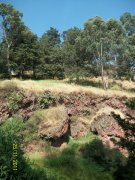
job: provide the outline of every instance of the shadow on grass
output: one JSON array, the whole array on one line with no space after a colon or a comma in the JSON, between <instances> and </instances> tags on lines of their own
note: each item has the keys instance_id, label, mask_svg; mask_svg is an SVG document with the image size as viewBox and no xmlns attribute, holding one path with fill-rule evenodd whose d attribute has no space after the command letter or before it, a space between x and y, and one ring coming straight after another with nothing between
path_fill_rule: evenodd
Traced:
<instances>
[{"instance_id":1,"label":"shadow on grass","mask_svg":"<svg viewBox=\"0 0 135 180\"><path fill-rule=\"evenodd\" d=\"M135 88L131 88L127 91L130 92L135 93Z\"/></svg>"},{"instance_id":2,"label":"shadow on grass","mask_svg":"<svg viewBox=\"0 0 135 180\"><path fill-rule=\"evenodd\" d=\"M94 81L90 80L81 79L77 81L75 80L69 80L68 83L72 83L83 86L90 86L95 87L102 88L102 82L99 81L99 82Z\"/></svg>"},{"instance_id":3,"label":"shadow on grass","mask_svg":"<svg viewBox=\"0 0 135 180\"><path fill-rule=\"evenodd\" d=\"M59 152L60 153L54 153L44 160L44 165L49 170L47 174L49 179L60 179L58 180L68 179L75 180L73 179L84 180L90 180L88 179L97 180L111 180L113 179L113 175L121 164L125 163L125 157L117 150L113 149L111 150L105 147L100 140L96 139L93 140L93 141L87 144L80 145L78 144L73 144Z\"/></svg>"}]
</instances>

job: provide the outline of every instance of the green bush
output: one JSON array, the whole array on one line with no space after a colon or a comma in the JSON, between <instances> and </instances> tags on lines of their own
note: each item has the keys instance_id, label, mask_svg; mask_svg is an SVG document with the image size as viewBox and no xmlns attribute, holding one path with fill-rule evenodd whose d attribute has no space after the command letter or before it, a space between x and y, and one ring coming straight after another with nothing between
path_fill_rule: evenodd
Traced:
<instances>
[{"instance_id":1,"label":"green bush","mask_svg":"<svg viewBox=\"0 0 135 180\"><path fill-rule=\"evenodd\" d=\"M8 96L6 97L8 98L6 98L8 102L8 108L9 110L12 114L16 112L19 108L20 107L24 97L22 93L20 92L16 93L18 92L13 92Z\"/></svg>"},{"instance_id":2,"label":"green bush","mask_svg":"<svg viewBox=\"0 0 135 180\"><path fill-rule=\"evenodd\" d=\"M130 98L132 99L127 100L126 104L129 108L134 109L135 109L135 98Z\"/></svg>"},{"instance_id":3,"label":"green bush","mask_svg":"<svg viewBox=\"0 0 135 180\"><path fill-rule=\"evenodd\" d=\"M43 115L42 111L35 111L33 115L25 124L25 131L24 129L25 134L24 141L25 143L30 142L33 140L39 140L37 135L38 125L44 118Z\"/></svg>"},{"instance_id":4,"label":"green bush","mask_svg":"<svg viewBox=\"0 0 135 180\"><path fill-rule=\"evenodd\" d=\"M60 79L64 79L65 77L65 75L63 67L61 65L51 64L44 64L46 65L41 65L37 66L36 71L36 79L57 79L55 78Z\"/></svg>"},{"instance_id":5,"label":"green bush","mask_svg":"<svg viewBox=\"0 0 135 180\"><path fill-rule=\"evenodd\" d=\"M45 172L38 167L34 169L31 168L32 164L32 162L28 159L24 158L24 154L21 148L21 146L23 142L24 129L24 125L23 120L16 116L7 120L1 127L0 130L0 174L0 179L3 180L21 180L26 179L33 180L42 179L40 180L46 179L46 175ZM15 158L16 157L17 161L17 169L15 172L13 169L13 161ZM17 156L15 156L14 155L13 144L16 144L17 146Z\"/></svg>"},{"instance_id":6,"label":"green bush","mask_svg":"<svg viewBox=\"0 0 135 180\"><path fill-rule=\"evenodd\" d=\"M60 104L64 103L64 97L65 99L64 95L60 95L58 101Z\"/></svg>"},{"instance_id":7,"label":"green bush","mask_svg":"<svg viewBox=\"0 0 135 180\"><path fill-rule=\"evenodd\" d=\"M40 96L39 97L39 101L38 99L40 107L40 108L45 109L49 107L50 105L55 103L55 99L52 94L48 93L47 93L45 94L44 94Z\"/></svg>"}]
</instances>

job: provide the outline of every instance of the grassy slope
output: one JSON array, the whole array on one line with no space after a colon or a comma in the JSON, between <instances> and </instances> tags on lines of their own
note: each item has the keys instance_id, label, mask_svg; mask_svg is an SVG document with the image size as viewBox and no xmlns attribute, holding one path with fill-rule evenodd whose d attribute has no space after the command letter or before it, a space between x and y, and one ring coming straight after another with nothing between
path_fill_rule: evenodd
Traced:
<instances>
[{"instance_id":1,"label":"grassy slope","mask_svg":"<svg viewBox=\"0 0 135 180\"><path fill-rule=\"evenodd\" d=\"M135 84L134 82L122 81L124 82L119 81L115 83L123 84L122 85L127 91L117 90L112 90L113 88L106 91L102 89L97 87L88 86L84 86L72 84L65 83L67 82L63 80L37 80L39 81L28 80L22 81L14 79L14 80L11 81L17 83L18 86L26 90L27 91L31 91L36 93L37 92L42 92L45 90L49 90L53 92L57 92L70 93L75 91L78 92L84 92L91 93L91 92L101 96L121 96L134 97L135 95L135 93L133 92L128 92L128 87L130 89L135 89ZM6 80L4 81L0 81L0 85L2 85L8 81ZM95 82L97 81L95 80L94 80Z\"/></svg>"},{"instance_id":2,"label":"grassy slope","mask_svg":"<svg viewBox=\"0 0 135 180\"><path fill-rule=\"evenodd\" d=\"M75 179L82 180L107 180L111 180L113 179L112 175L103 168L93 162L90 163L87 159L83 158L82 154L79 150L86 146L85 145L93 141L95 137L94 135L90 134L86 136L81 138L82 139L76 140L70 139L69 143L66 148L62 149L58 149L53 147L51 147L47 150L49 154L45 157L39 152L38 152L33 153L25 155L33 162L33 168L41 169L47 174L47 178L49 179L62 180L77 180Z\"/></svg>"},{"instance_id":3,"label":"grassy slope","mask_svg":"<svg viewBox=\"0 0 135 180\"><path fill-rule=\"evenodd\" d=\"M83 158L80 149L93 140L94 136L90 134L78 140L76 140L70 139L68 146L64 149L60 149L49 147L45 149L40 152L40 150L36 152L29 154L24 155L29 158L33 163L32 162L32 167L37 170L40 169L46 174L47 174L48 179L53 179L66 180L70 179L91 180L109 180L113 179L112 175L103 168L93 162L88 162L87 159ZM11 82L16 83L20 87L24 89L29 92L29 91L36 92L42 92L45 90L50 90L53 92L61 92L68 93L76 91L79 92L83 92L94 93L98 95L115 96L115 95L120 96L134 97L135 93L128 92L119 90L109 90L105 91L100 88L89 86L82 86L73 84L69 84L64 81L54 80L49 80L35 81L29 80L23 81L17 80L13 80ZM135 87L134 83L130 82L126 82L122 84L126 86L130 88L134 88ZM0 86L2 86L8 81L6 80L4 81L0 81ZM41 177L40 179L44 179L44 176L43 178Z\"/></svg>"}]
</instances>

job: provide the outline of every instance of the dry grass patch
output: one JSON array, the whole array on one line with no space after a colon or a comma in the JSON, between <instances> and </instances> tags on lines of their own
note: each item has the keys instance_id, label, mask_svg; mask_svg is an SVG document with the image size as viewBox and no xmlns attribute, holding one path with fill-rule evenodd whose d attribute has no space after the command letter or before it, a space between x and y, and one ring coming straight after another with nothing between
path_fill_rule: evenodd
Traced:
<instances>
[{"instance_id":1,"label":"dry grass patch","mask_svg":"<svg viewBox=\"0 0 135 180\"><path fill-rule=\"evenodd\" d=\"M28 80L22 81L15 79L13 80L11 80L11 82L16 83L18 87L19 87L25 90L26 91L36 93L41 93L47 90L52 91L50 92L61 93L59 92L70 94L68 93L75 92L92 93L93 93L100 96L120 96L135 97L135 93L133 92L129 92L118 90L110 90L110 89L106 91L100 88L89 86L84 86L72 84L69 84L62 80L46 80L38 81ZM130 87L134 88L134 84L133 84L129 82L129 85L127 82L125 83L128 87L132 88ZM6 81L2 81L0 84L3 84L10 81L4 80Z\"/></svg>"}]
</instances>

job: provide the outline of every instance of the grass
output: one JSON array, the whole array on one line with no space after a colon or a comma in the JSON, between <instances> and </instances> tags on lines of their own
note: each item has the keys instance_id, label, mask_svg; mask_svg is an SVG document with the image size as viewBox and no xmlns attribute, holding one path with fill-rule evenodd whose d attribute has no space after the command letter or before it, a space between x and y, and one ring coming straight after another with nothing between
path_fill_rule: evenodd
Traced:
<instances>
[{"instance_id":1,"label":"grass","mask_svg":"<svg viewBox=\"0 0 135 180\"><path fill-rule=\"evenodd\" d=\"M37 174L38 179L45 179L54 180L90 180L113 180L113 173L105 168L102 164L89 160L94 157L97 158L97 151L99 154L101 153L100 148L102 147L95 147L95 144L92 148L91 144L98 138L96 136L90 133L85 136L78 139L72 139L70 136L69 140L68 145L63 148L59 148L51 147L50 144L43 140L38 137L38 127L40 123L47 123L47 125L57 124L66 115L65 110L63 106L59 106L43 110L35 111L33 115L28 122L25 123L25 129L23 135L26 136L24 143L31 143L33 146L35 141L35 150L28 153L27 151L23 157L28 158L28 161L31 167ZM107 96L121 96L134 97L135 93L127 92L115 87L106 91L102 90L101 88L89 86L84 86L72 84L67 83L65 80L42 80L36 81L28 80L24 81L16 80L12 80L10 81L6 80L4 81L0 81L0 87L6 88L6 92L14 90L14 88L18 87L23 89L28 92L30 91L35 93L44 92L45 90L49 90L56 93L58 92L69 93L73 92L94 93L100 96L106 95ZM115 110L109 107L105 107L98 111L92 120L96 119L96 117L103 113L109 113L113 111L117 114L123 115L119 110ZM107 163L113 164L110 166L117 166L117 161L113 163L113 159L115 159L115 153L113 154L111 153ZM130 89L134 89L134 84L129 82L125 82L124 86ZM85 150L90 158L85 157L84 154ZM82 120L86 123L88 123L87 117ZM46 97L44 97L43 103L46 103ZM94 146L94 151L89 151L93 148ZM42 177L40 176L40 172L42 172ZM108 150L109 154L112 151ZM129 103L133 106L131 101L131 103ZM48 104L48 98L47 101Z\"/></svg>"},{"instance_id":2,"label":"grass","mask_svg":"<svg viewBox=\"0 0 135 180\"><path fill-rule=\"evenodd\" d=\"M123 81L115 81L120 84L121 83L123 87L125 87L126 90L122 90L118 88L119 89L115 90L117 88L110 87L113 89L109 89L106 91L100 88L91 86L85 86L77 85L73 83L71 84L67 83L67 80L41 80L37 81L31 80L25 80L23 81L16 79L10 81L13 82L17 84L18 86L26 91L30 92L39 93L43 92L46 90L48 90L57 93L61 92L69 94L69 93L73 92L77 92L92 93L96 94L100 96L121 96L134 97L135 95L135 93L133 92L128 91L128 89L134 89L135 87L135 83L133 82ZM3 80L5 81L0 81L0 86L2 86L7 82L11 82L7 80Z\"/></svg>"},{"instance_id":3,"label":"grass","mask_svg":"<svg viewBox=\"0 0 135 180\"><path fill-rule=\"evenodd\" d=\"M83 137L78 140L70 139L68 146L66 148L62 149L52 147L51 146L49 152L47 149L47 156L45 157L44 158L40 152L33 152L35 153L24 155L29 158L32 163L32 166L34 169L39 168L46 174L47 178L47 179L62 180L76 180L74 179L83 180L90 180L88 179L95 180L111 180L113 179L111 173L107 171L102 167L98 165L93 162L89 162L82 156L82 152L80 150L85 147L85 145L90 143L96 138L95 135L94 135L90 133Z\"/></svg>"}]
</instances>

